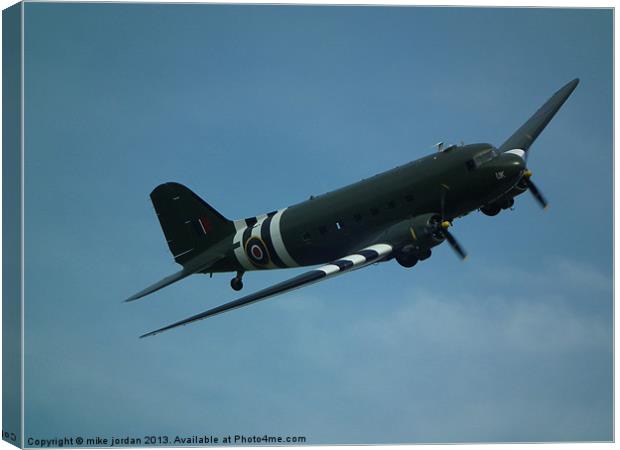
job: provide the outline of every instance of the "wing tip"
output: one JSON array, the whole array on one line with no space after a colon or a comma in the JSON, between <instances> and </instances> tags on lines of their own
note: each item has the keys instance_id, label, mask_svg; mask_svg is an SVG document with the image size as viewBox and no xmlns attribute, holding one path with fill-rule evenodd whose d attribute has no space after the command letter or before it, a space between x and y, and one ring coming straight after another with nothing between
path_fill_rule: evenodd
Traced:
<instances>
[{"instance_id":1,"label":"wing tip","mask_svg":"<svg viewBox=\"0 0 620 450\"><path fill-rule=\"evenodd\" d=\"M140 336L139 335L139 339L142 339L148 337L153 336L159 333L155 331L153 332L149 332L144 334Z\"/></svg>"},{"instance_id":2,"label":"wing tip","mask_svg":"<svg viewBox=\"0 0 620 450\"><path fill-rule=\"evenodd\" d=\"M144 334L138 337L141 339L159 334L179 326L184 326L188 324L186 323L177 323L179 322L172 324L164 327Z\"/></svg>"},{"instance_id":3,"label":"wing tip","mask_svg":"<svg viewBox=\"0 0 620 450\"><path fill-rule=\"evenodd\" d=\"M139 335L139 339L142 339L147 337L154 336L163 332L169 329L170 327L168 326L163 328L162 328L152 331L146 333L140 336Z\"/></svg>"},{"instance_id":4,"label":"wing tip","mask_svg":"<svg viewBox=\"0 0 620 450\"><path fill-rule=\"evenodd\" d=\"M560 92L566 92L566 93L567 98L575 89L579 84L580 83L580 79L579 78L575 78L569 82L562 88L561 87Z\"/></svg>"}]
</instances>

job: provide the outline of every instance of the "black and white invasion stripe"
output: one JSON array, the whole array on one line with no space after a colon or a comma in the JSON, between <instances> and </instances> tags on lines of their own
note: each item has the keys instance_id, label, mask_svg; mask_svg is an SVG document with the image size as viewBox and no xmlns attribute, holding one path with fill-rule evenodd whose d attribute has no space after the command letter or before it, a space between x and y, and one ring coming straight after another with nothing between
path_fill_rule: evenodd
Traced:
<instances>
[{"instance_id":1,"label":"black and white invasion stripe","mask_svg":"<svg viewBox=\"0 0 620 450\"><path fill-rule=\"evenodd\" d=\"M261 237L267 248L267 251L269 255L271 260L275 266L279 268L283 268L287 267L283 262L277 253L272 238L271 230L270 228L273 216L269 216L262 222L261 229Z\"/></svg>"},{"instance_id":2,"label":"black and white invasion stripe","mask_svg":"<svg viewBox=\"0 0 620 450\"><path fill-rule=\"evenodd\" d=\"M295 267L299 266L289 253L284 243L280 228L280 223L282 216L286 209L275 211L250 218L234 221L236 231L233 241L233 245L235 256L242 267L246 270L267 269L278 268ZM247 241L254 237L258 238L265 244L269 258L267 264L256 264L252 262L253 258L247 253Z\"/></svg>"},{"instance_id":3,"label":"black and white invasion stripe","mask_svg":"<svg viewBox=\"0 0 620 450\"><path fill-rule=\"evenodd\" d=\"M241 298L172 324L141 336L145 337L157 334L170 329L210 317L269 298L349 271L361 268L389 257L393 249L390 244L377 244L368 247L354 254L345 257L328 264L301 274L295 277Z\"/></svg>"},{"instance_id":4,"label":"black and white invasion stripe","mask_svg":"<svg viewBox=\"0 0 620 450\"><path fill-rule=\"evenodd\" d=\"M354 254L350 255L318 268L315 270L322 272L326 278L327 277L336 275L346 271L354 270L384 259L389 256L393 249L392 245L386 244L375 244L361 250Z\"/></svg>"}]
</instances>

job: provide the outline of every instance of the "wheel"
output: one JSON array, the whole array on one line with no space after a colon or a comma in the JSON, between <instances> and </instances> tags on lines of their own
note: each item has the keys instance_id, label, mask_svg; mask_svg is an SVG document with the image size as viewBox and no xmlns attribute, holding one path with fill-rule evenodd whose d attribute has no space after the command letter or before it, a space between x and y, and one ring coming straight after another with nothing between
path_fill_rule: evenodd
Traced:
<instances>
[{"instance_id":1,"label":"wheel","mask_svg":"<svg viewBox=\"0 0 620 450\"><path fill-rule=\"evenodd\" d=\"M512 198L510 198L502 204L502 209L504 209L504 210L512 208L514 205L514 199Z\"/></svg>"},{"instance_id":2,"label":"wheel","mask_svg":"<svg viewBox=\"0 0 620 450\"><path fill-rule=\"evenodd\" d=\"M418 261L418 258L413 255L409 254L399 254L396 256L396 260L402 267L409 268L415 266Z\"/></svg>"},{"instance_id":3,"label":"wheel","mask_svg":"<svg viewBox=\"0 0 620 450\"><path fill-rule=\"evenodd\" d=\"M498 214L501 210L500 206L494 205L488 205L481 208L480 207L480 211L484 214L488 216L494 216Z\"/></svg>"},{"instance_id":4,"label":"wheel","mask_svg":"<svg viewBox=\"0 0 620 450\"><path fill-rule=\"evenodd\" d=\"M430 258L431 254L432 254L430 249L427 249L422 251L419 257L419 260L422 261L426 260L426 259Z\"/></svg>"},{"instance_id":5,"label":"wheel","mask_svg":"<svg viewBox=\"0 0 620 450\"><path fill-rule=\"evenodd\" d=\"M234 277L236 278L231 279L230 285L231 283L231 288L236 291L240 291L243 287L243 283L241 279Z\"/></svg>"}]
</instances>

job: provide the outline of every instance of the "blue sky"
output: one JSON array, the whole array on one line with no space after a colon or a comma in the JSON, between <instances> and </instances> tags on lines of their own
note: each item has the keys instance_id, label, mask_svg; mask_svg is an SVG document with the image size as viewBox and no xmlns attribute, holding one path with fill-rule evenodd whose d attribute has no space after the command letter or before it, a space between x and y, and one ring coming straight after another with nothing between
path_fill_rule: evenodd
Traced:
<instances>
[{"instance_id":1,"label":"blue sky","mask_svg":"<svg viewBox=\"0 0 620 450\"><path fill-rule=\"evenodd\" d=\"M311 444L485 441L612 440L612 10L74 4L27 3L25 10L26 318L26 438L66 435L227 434L305 435ZM445 246L437 247L432 258L409 271L389 262L149 339L138 340L137 335L235 298L227 274L192 277L131 305L120 300L177 269L169 254L147 194L165 180L185 183L230 219L272 211L428 154L436 141L501 143L561 85L580 76L580 86L532 148L529 165L552 206L544 213L527 194L517 199L516 210L491 218L475 213L457 222L454 231L471 256L464 264ZM245 287L251 292L299 272L293 270L246 274Z\"/></svg>"}]
</instances>

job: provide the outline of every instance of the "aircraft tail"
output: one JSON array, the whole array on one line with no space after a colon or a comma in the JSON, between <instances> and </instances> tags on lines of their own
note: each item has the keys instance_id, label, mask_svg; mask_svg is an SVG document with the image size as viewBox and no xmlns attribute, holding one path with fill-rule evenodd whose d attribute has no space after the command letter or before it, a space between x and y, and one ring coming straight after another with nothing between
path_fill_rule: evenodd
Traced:
<instances>
[{"instance_id":1,"label":"aircraft tail","mask_svg":"<svg viewBox=\"0 0 620 450\"><path fill-rule=\"evenodd\" d=\"M220 241L235 230L233 223L218 212L188 188L178 183L170 182L158 186L151 192L150 196L170 250L176 262L183 265L198 254Z\"/></svg>"},{"instance_id":2,"label":"aircraft tail","mask_svg":"<svg viewBox=\"0 0 620 450\"><path fill-rule=\"evenodd\" d=\"M514 149L521 149L527 153L530 146L544 129L578 85L579 79L577 78L568 83L559 90L539 109L507 140L500 146L499 151L503 152Z\"/></svg>"}]
</instances>

